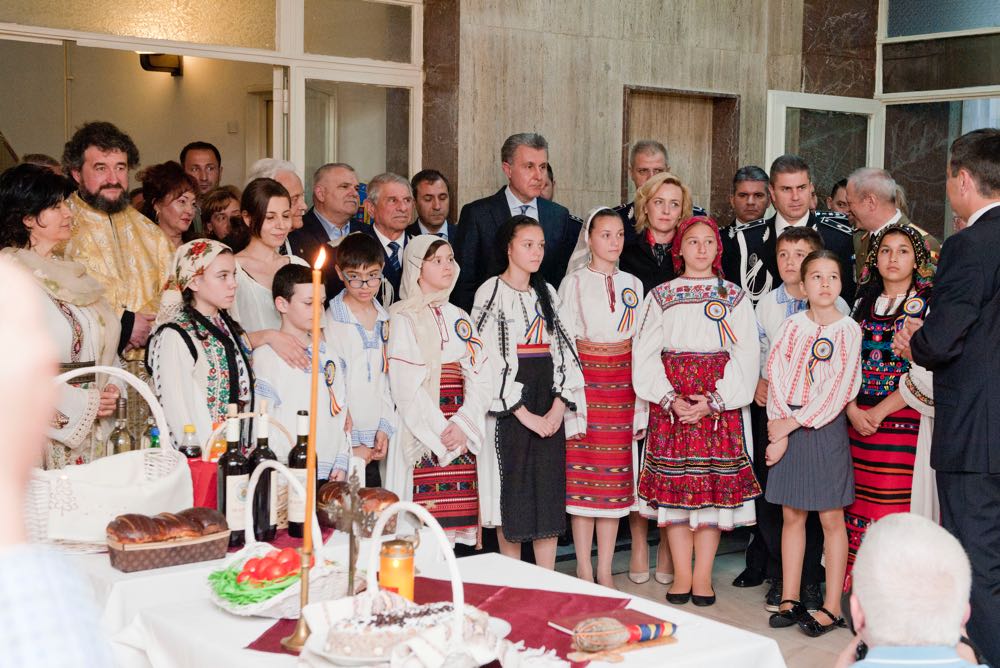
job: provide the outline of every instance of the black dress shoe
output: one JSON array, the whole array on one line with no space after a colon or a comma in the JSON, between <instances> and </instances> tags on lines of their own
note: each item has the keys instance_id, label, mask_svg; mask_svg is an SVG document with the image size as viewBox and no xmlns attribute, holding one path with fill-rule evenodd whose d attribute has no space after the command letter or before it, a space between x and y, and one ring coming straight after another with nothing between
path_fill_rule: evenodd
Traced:
<instances>
[{"instance_id":1,"label":"black dress shoe","mask_svg":"<svg viewBox=\"0 0 1000 668\"><path fill-rule=\"evenodd\" d=\"M691 598L694 605L701 607L707 607L713 605L716 601L716 595L714 594L707 596L696 595L692 593Z\"/></svg>"},{"instance_id":2,"label":"black dress shoe","mask_svg":"<svg viewBox=\"0 0 1000 668\"><path fill-rule=\"evenodd\" d=\"M732 584L734 587L743 588L756 587L762 584L765 579L764 574L754 569L748 567L741 572L733 581Z\"/></svg>"},{"instance_id":3,"label":"black dress shoe","mask_svg":"<svg viewBox=\"0 0 1000 668\"><path fill-rule=\"evenodd\" d=\"M816 611L820 609L824 601L821 589L819 584L806 584L801 587L800 594L800 600L803 606L809 611Z\"/></svg>"},{"instance_id":4,"label":"black dress shoe","mask_svg":"<svg viewBox=\"0 0 1000 668\"><path fill-rule=\"evenodd\" d=\"M765 610L772 612L778 612L781 600L783 582L781 578L770 579L770 586L765 598Z\"/></svg>"},{"instance_id":5,"label":"black dress shoe","mask_svg":"<svg viewBox=\"0 0 1000 668\"><path fill-rule=\"evenodd\" d=\"M791 603L792 607L790 609L776 612L770 616L769 621L770 628L786 628L798 624L801 618L802 619L809 614L799 601L787 599L780 602L780 604Z\"/></svg>"},{"instance_id":6,"label":"black dress shoe","mask_svg":"<svg viewBox=\"0 0 1000 668\"><path fill-rule=\"evenodd\" d=\"M691 592L689 591L685 593L670 593L669 590L666 594L666 599L668 603L679 605L686 604L691 598Z\"/></svg>"},{"instance_id":7,"label":"black dress shoe","mask_svg":"<svg viewBox=\"0 0 1000 668\"><path fill-rule=\"evenodd\" d=\"M836 616L821 606L816 612L823 612L832 622L826 625L822 624L811 614L807 611L797 622L799 627L802 632L811 637L818 637L836 628L847 628L846 620L841 616Z\"/></svg>"}]
</instances>

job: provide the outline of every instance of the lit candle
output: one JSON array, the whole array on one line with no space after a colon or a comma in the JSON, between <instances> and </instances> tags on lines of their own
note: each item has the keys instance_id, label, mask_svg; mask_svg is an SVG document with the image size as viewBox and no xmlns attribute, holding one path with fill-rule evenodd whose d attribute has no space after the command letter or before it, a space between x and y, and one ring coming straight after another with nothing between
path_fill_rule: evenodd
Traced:
<instances>
[{"instance_id":1,"label":"lit candle","mask_svg":"<svg viewBox=\"0 0 1000 668\"><path fill-rule=\"evenodd\" d=\"M316 450L317 410L319 379L320 337L323 301L322 284L322 268L326 259L325 248L321 247L314 265L312 275L313 303L313 314L311 336L312 354L310 410L309 415L309 430L307 444L306 500L305 509L303 549L307 556L311 553L313 546L313 525L312 518L315 505L316 483Z\"/></svg>"},{"instance_id":2,"label":"lit candle","mask_svg":"<svg viewBox=\"0 0 1000 668\"><path fill-rule=\"evenodd\" d=\"M379 585L383 588L397 593L407 599L413 601L415 576L414 563L414 545L408 540L397 539L384 542L380 551L380 567L378 575Z\"/></svg>"}]
</instances>

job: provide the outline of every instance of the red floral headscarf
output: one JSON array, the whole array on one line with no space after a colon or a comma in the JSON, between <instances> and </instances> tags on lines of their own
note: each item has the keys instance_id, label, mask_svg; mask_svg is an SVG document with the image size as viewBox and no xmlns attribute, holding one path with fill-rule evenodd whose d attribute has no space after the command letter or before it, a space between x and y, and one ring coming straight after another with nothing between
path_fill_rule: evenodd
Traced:
<instances>
[{"instance_id":1,"label":"red floral headscarf","mask_svg":"<svg viewBox=\"0 0 1000 668\"><path fill-rule=\"evenodd\" d=\"M671 245L671 251L675 273L679 276L683 270L683 259L681 255L681 247L684 235L693 225L700 224L708 226L713 232L716 240L717 252L712 264L713 274L720 278L724 278L721 266L722 254L722 244L716 221L712 218L707 216L694 216L684 220L679 224Z\"/></svg>"}]
</instances>

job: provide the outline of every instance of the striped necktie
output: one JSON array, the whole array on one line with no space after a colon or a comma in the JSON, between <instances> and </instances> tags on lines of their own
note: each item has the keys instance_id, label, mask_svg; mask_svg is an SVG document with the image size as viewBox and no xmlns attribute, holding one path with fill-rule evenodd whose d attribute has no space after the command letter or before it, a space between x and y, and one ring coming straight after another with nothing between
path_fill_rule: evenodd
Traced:
<instances>
[{"instance_id":1,"label":"striped necktie","mask_svg":"<svg viewBox=\"0 0 1000 668\"><path fill-rule=\"evenodd\" d=\"M394 275L399 273L401 269L401 266L399 258L399 253L400 245L394 241L389 241L388 248L392 251L388 259L388 264L390 269Z\"/></svg>"}]
</instances>

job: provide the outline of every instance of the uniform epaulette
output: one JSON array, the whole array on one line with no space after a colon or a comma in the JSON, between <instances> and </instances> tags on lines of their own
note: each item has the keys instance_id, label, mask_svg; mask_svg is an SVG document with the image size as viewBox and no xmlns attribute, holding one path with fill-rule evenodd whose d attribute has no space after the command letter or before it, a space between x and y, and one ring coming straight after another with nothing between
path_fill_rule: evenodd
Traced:
<instances>
[{"instance_id":1,"label":"uniform epaulette","mask_svg":"<svg viewBox=\"0 0 1000 668\"><path fill-rule=\"evenodd\" d=\"M581 227L584 223L583 219L575 215L571 214L570 215L570 219L575 222L581 225Z\"/></svg>"},{"instance_id":2,"label":"uniform epaulette","mask_svg":"<svg viewBox=\"0 0 1000 668\"><path fill-rule=\"evenodd\" d=\"M761 218L754 221L743 223L736 223L729 225L727 229L730 237L734 239L737 232L742 232L765 225L768 219L764 218Z\"/></svg>"},{"instance_id":3,"label":"uniform epaulette","mask_svg":"<svg viewBox=\"0 0 1000 668\"><path fill-rule=\"evenodd\" d=\"M701 217L709 216L707 210L702 207L693 204L692 211L692 216L703 216Z\"/></svg>"},{"instance_id":4,"label":"uniform epaulette","mask_svg":"<svg viewBox=\"0 0 1000 668\"><path fill-rule=\"evenodd\" d=\"M822 211L816 211L817 224L822 224L837 230L849 236L853 236L854 229L846 215L838 212Z\"/></svg>"}]
</instances>

